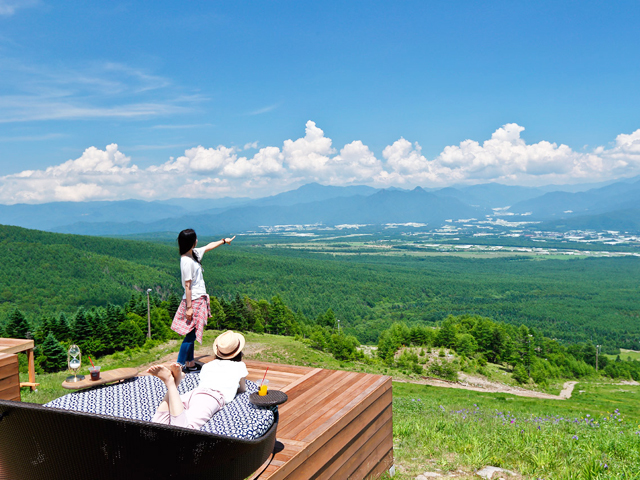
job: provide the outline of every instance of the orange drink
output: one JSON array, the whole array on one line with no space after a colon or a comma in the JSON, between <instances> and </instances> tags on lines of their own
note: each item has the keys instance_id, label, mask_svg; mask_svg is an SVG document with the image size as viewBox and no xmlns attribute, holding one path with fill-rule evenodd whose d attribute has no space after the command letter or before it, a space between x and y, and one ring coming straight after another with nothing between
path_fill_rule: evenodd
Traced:
<instances>
[{"instance_id":1,"label":"orange drink","mask_svg":"<svg viewBox=\"0 0 640 480\"><path fill-rule=\"evenodd\" d=\"M261 396L265 396L267 395L268 387L268 380L264 380L260 386L259 389L258 395Z\"/></svg>"}]
</instances>

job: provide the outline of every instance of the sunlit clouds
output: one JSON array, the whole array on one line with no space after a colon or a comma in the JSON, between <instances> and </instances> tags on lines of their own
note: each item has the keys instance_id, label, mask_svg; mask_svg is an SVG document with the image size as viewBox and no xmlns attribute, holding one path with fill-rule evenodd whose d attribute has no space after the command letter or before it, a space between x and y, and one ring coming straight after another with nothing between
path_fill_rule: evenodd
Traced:
<instances>
[{"instance_id":1,"label":"sunlit clouds","mask_svg":"<svg viewBox=\"0 0 640 480\"><path fill-rule=\"evenodd\" d=\"M0 202L8 204L60 201L115 200L134 198L150 200L175 197L212 198L227 196L265 196L313 182L335 185L365 184L377 187L442 187L458 183L479 183L494 182L523 185L537 185L590 182L640 174L640 129L628 134L619 134L610 145L597 147L588 152L576 152L566 145L545 141L528 145L522 137L525 128L512 122L499 128L484 142L467 139L456 145L445 146L435 158L426 158L419 143L402 138L385 147L379 157L359 139L338 148L319 126L308 120L303 137L284 140L281 146L261 146L255 141L240 147L214 146L196 146L186 149L183 155L170 158L164 163L139 169L134 159L115 144L108 145L103 149L93 146L86 149L80 157L42 170L27 170L0 178Z\"/></svg>"}]
</instances>

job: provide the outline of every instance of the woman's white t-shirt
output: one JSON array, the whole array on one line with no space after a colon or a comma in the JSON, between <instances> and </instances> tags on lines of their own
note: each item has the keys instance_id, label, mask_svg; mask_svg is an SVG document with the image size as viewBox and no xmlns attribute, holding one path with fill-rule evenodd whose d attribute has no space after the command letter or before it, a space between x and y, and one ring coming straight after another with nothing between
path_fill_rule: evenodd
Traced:
<instances>
[{"instance_id":1,"label":"woman's white t-shirt","mask_svg":"<svg viewBox=\"0 0 640 480\"><path fill-rule=\"evenodd\" d=\"M203 276L202 266L192 258L189 256L181 256L180 264L181 270L181 278L183 287L185 287L185 282L191 280L192 301L202 296L207 294ZM193 251L197 258L201 260L205 251L205 247L200 248L194 248ZM183 295L183 299L186 299L186 291Z\"/></svg>"},{"instance_id":2,"label":"woman's white t-shirt","mask_svg":"<svg viewBox=\"0 0 640 480\"><path fill-rule=\"evenodd\" d=\"M239 387L240 380L248 375L248 371L244 362L240 362L216 359L203 365L200 374L199 387L202 387L220 391L223 395L226 404L230 403L234 398Z\"/></svg>"}]
</instances>

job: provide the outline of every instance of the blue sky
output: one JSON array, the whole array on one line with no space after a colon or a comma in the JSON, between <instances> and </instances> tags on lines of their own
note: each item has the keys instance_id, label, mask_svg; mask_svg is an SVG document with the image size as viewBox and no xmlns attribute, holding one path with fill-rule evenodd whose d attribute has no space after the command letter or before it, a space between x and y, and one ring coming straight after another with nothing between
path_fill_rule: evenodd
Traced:
<instances>
[{"instance_id":1,"label":"blue sky","mask_svg":"<svg viewBox=\"0 0 640 480\"><path fill-rule=\"evenodd\" d=\"M257 196L285 190L307 182L410 187L493 181L531 185L596 181L640 174L640 4L636 2L433 2L423 1L117 2L0 0L0 203L133 198Z\"/></svg>"}]
</instances>

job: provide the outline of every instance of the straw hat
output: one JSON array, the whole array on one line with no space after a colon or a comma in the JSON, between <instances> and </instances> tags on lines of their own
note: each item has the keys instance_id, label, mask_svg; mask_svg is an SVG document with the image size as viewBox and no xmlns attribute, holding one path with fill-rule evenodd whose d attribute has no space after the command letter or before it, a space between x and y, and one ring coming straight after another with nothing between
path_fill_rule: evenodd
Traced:
<instances>
[{"instance_id":1,"label":"straw hat","mask_svg":"<svg viewBox=\"0 0 640 480\"><path fill-rule=\"evenodd\" d=\"M213 353L218 357L224 359L229 359L234 357L241 352L245 344L245 337L241 334L228 330L216 338L213 345Z\"/></svg>"}]
</instances>

